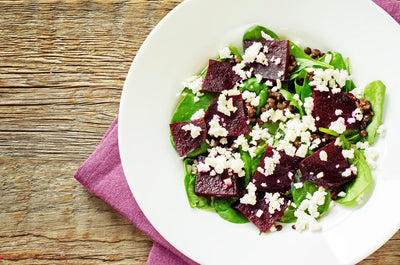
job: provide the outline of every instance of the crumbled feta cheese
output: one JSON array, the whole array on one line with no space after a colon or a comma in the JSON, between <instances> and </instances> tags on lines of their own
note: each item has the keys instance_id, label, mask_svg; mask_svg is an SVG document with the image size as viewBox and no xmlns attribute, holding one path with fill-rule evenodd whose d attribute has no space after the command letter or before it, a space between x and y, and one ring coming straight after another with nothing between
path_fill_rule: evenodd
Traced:
<instances>
[{"instance_id":1,"label":"crumbled feta cheese","mask_svg":"<svg viewBox=\"0 0 400 265\"><path fill-rule=\"evenodd\" d=\"M250 63L248 62L253 62L256 58L260 51L263 46L262 43L258 42L254 42L253 44L246 49L244 55L242 56L243 58L243 62Z\"/></svg>"},{"instance_id":2,"label":"crumbled feta cheese","mask_svg":"<svg viewBox=\"0 0 400 265\"><path fill-rule=\"evenodd\" d=\"M344 172L342 172L342 176L344 177L348 177L352 175L352 172L350 168L346 168Z\"/></svg>"},{"instance_id":3,"label":"crumbled feta cheese","mask_svg":"<svg viewBox=\"0 0 400 265\"><path fill-rule=\"evenodd\" d=\"M208 134L215 137L225 137L228 135L228 131L223 127L219 124L221 118L217 115L214 115L212 119L209 123L210 128L209 126Z\"/></svg>"},{"instance_id":4,"label":"crumbled feta cheese","mask_svg":"<svg viewBox=\"0 0 400 265\"><path fill-rule=\"evenodd\" d=\"M365 147L364 153L366 160L367 163L371 169L376 169L377 165L378 153L376 149L371 147L367 147L366 149Z\"/></svg>"},{"instance_id":5,"label":"crumbled feta cheese","mask_svg":"<svg viewBox=\"0 0 400 265\"><path fill-rule=\"evenodd\" d=\"M339 137L337 137L334 144L336 146L341 147L343 144Z\"/></svg>"},{"instance_id":6,"label":"crumbled feta cheese","mask_svg":"<svg viewBox=\"0 0 400 265\"><path fill-rule=\"evenodd\" d=\"M347 194L343 191L340 192L336 195L339 197L345 197L346 195Z\"/></svg>"},{"instance_id":7,"label":"crumbled feta cheese","mask_svg":"<svg viewBox=\"0 0 400 265\"><path fill-rule=\"evenodd\" d=\"M358 99L362 98L364 94L363 88L355 88L349 92L352 94Z\"/></svg>"},{"instance_id":8,"label":"crumbled feta cheese","mask_svg":"<svg viewBox=\"0 0 400 265\"><path fill-rule=\"evenodd\" d=\"M339 117L336 121L332 122L331 123L329 129L334 131L340 134L342 134L346 129L345 121L343 117Z\"/></svg>"},{"instance_id":9,"label":"crumbled feta cheese","mask_svg":"<svg viewBox=\"0 0 400 265\"><path fill-rule=\"evenodd\" d=\"M316 176L317 178L321 178L324 177L324 173L323 172L319 172Z\"/></svg>"},{"instance_id":10,"label":"crumbled feta cheese","mask_svg":"<svg viewBox=\"0 0 400 265\"><path fill-rule=\"evenodd\" d=\"M305 111L307 115L311 115L312 110L314 105L313 101L313 97L308 97L304 99L304 105Z\"/></svg>"},{"instance_id":11,"label":"crumbled feta cheese","mask_svg":"<svg viewBox=\"0 0 400 265\"><path fill-rule=\"evenodd\" d=\"M327 161L328 156L327 155L326 151L322 150L321 152L320 150L319 156L321 161Z\"/></svg>"},{"instance_id":12,"label":"crumbled feta cheese","mask_svg":"<svg viewBox=\"0 0 400 265\"><path fill-rule=\"evenodd\" d=\"M222 49L217 52L219 52L219 56L221 59L225 59L232 58L233 56L230 49L228 48L230 47L226 47L222 48Z\"/></svg>"},{"instance_id":13,"label":"crumbled feta cheese","mask_svg":"<svg viewBox=\"0 0 400 265\"><path fill-rule=\"evenodd\" d=\"M281 209L281 207L284 203L284 198L280 196L281 195L277 192L273 194L267 192L264 197L267 204L269 204L268 211L270 214L274 214L276 210L280 211Z\"/></svg>"},{"instance_id":14,"label":"crumbled feta cheese","mask_svg":"<svg viewBox=\"0 0 400 265\"><path fill-rule=\"evenodd\" d=\"M204 118L205 114L205 113L204 109L200 109L194 113L191 117L191 120L194 120Z\"/></svg>"},{"instance_id":15,"label":"crumbled feta cheese","mask_svg":"<svg viewBox=\"0 0 400 265\"><path fill-rule=\"evenodd\" d=\"M200 77L196 76L192 76L184 81L183 83L184 87L186 87L191 90L194 95L195 93L194 101L196 102L198 101L200 96L205 95L201 92L201 88L203 83L203 79Z\"/></svg>"},{"instance_id":16,"label":"crumbled feta cheese","mask_svg":"<svg viewBox=\"0 0 400 265\"><path fill-rule=\"evenodd\" d=\"M236 148L237 148L241 147L243 151L248 151L249 149L249 145L247 140L244 135L242 135L238 136L234 141L234 145L232 145Z\"/></svg>"},{"instance_id":17,"label":"crumbled feta cheese","mask_svg":"<svg viewBox=\"0 0 400 265\"><path fill-rule=\"evenodd\" d=\"M241 198L240 199L240 203L245 204L255 205L256 203L256 195L255 193L257 189L255 185L251 182L250 181L246 188L247 190L247 194L246 194Z\"/></svg>"},{"instance_id":18,"label":"crumbled feta cheese","mask_svg":"<svg viewBox=\"0 0 400 265\"><path fill-rule=\"evenodd\" d=\"M378 128L376 132L380 135L383 136L385 135L385 129L386 129L384 124L381 124Z\"/></svg>"},{"instance_id":19,"label":"crumbled feta cheese","mask_svg":"<svg viewBox=\"0 0 400 265\"><path fill-rule=\"evenodd\" d=\"M302 144L297 150L296 152L296 156L298 156L304 158L307 154L308 149L307 145Z\"/></svg>"},{"instance_id":20,"label":"crumbled feta cheese","mask_svg":"<svg viewBox=\"0 0 400 265\"><path fill-rule=\"evenodd\" d=\"M354 149L350 149L348 150L342 150L342 154L344 158L353 159L354 157Z\"/></svg>"},{"instance_id":21,"label":"crumbled feta cheese","mask_svg":"<svg viewBox=\"0 0 400 265\"><path fill-rule=\"evenodd\" d=\"M356 120L361 121L363 118L363 114L361 110L362 109L356 108L352 113L352 118L353 116Z\"/></svg>"},{"instance_id":22,"label":"crumbled feta cheese","mask_svg":"<svg viewBox=\"0 0 400 265\"><path fill-rule=\"evenodd\" d=\"M326 53L324 60L325 63L328 64L330 63L332 58L332 54L328 53Z\"/></svg>"},{"instance_id":23,"label":"crumbled feta cheese","mask_svg":"<svg viewBox=\"0 0 400 265\"><path fill-rule=\"evenodd\" d=\"M297 182L299 183L294 183L294 185L295 189L299 189L303 187L303 182Z\"/></svg>"},{"instance_id":24,"label":"crumbled feta cheese","mask_svg":"<svg viewBox=\"0 0 400 265\"><path fill-rule=\"evenodd\" d=\"M261 36L266 40L273 40L273 38L268 34L263 31L261 31ZM263 47L268 47L266 46L265 46Z\"/></svg>"},{"instance_id":25,"label":"crumbled feta cheese","mask_svg":"<svg viewBox=\"0 0 400 265\"><path fill-rule=\"evenodd\" d=\"M336 109L335 111L335 115L338 116L342 114L343 112L344 111L340 109Z\"/></svg>"},{"instance_id":26,"label":"crumbled feta cheese","mask_svg":"<svg viewBox=\"0 0 400 265\"><path fill-rule=\"evenodd\" d=\"M317 231L321 229L320 225L315 218L319 217L318 206L325 204L325 197L327 194L325 190L321 187L311 195L309 192L306 196L306 199L303 200L294 214L297 218L296 225L295 223L296 230L300 232L308 228L309 228L313 231Z\"/></svg>"},{"instance_id":27,"label":"crumbled feta cheese","mask_svg":"<svg viewBox=\"0 0 400 265\"><path fill-rule=\"evenodd\" d=\"M224 94L220 94L218 98L217 105L217 110L222 113L226 115L226 116L230 116L231 114L231 112L235 113L237 109L238 108L233 105L233 98L229 98L228 101L226 97Z\"/></svg>"},{"instance_id":28,"label":"crumbled feta cheese","mask_svg":"<svg viewBox=\"0 0 400 265\"><path fill-rule=\"evenodd\" d=\"M276 166L279 162L281 157L279 153L279 152L274 149L272 149L273 153L272 157L265 157L264 160L264 167L258 167L257 170L258 171L264 175L267 176L271 175L274 173Z\"/></svg>"},{"instance_id":29,"label":"crumbled feta cheese","mask_svg":"<svg viewBox=\"0 0 400 265\"><path fill-rule=\"evenodd\" d=\"M365 142L357 142L356 144L356 148L359 149L365 149L369 147L369 144L366 140Z\"/></svg>"},{"instance_id":30,"label":"crumbled feta cheese","mask_svg":"<svg viewBox=\"0 0 400 265\"><path fill-rule=\"evenodd\" d=\"M201 127L197 126L193 125L195 124L189 123L191 124L187 124L183 126L182 125L182 129L186 131L190 131L191 135L192 138L194 139L198 137L201 133L202 130Z\"/></svg>"},{"instance_id":31,"label":"crumbled feta cheese","mask_svg":"<svg viewBox=\"0 0 400 265\"><path fill-rule=\"evenodd\" d=\"M260 218L262 216L263 212L261 209L258 209L255 215L256 215L256 217Z\"/></svg>"}]
</instances>

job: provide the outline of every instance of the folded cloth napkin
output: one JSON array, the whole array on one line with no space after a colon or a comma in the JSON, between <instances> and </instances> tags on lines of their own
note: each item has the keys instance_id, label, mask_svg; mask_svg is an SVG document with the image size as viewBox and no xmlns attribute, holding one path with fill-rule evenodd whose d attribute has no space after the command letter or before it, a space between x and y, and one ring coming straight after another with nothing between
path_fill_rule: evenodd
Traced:
<instances>
[{"instance_id":1,"label":"folded cloth napkin","mask_svg":"<svg viewBox=\"0 0 400 265\"><path fill-rule=\"evenodd\" d=\"M140 209L135 200L126 181L121 164L118 146L118 118L116 118L110 127L102 140L94 152L79 168L75 174L75 178L92 193L105 201L129 220L137 227L151 238L154 242L148 258L147 264L152 265L163 264L186 265L197 264L185 256L168 243L151 225ZM400 23L400 2L396 0L372 0L392 16L396 21Z\"/></svg>"},{"instance_id":2,"label":"folded cloth napkin","mask_svg":"<svg viewBox=\"0 0 400 265\"><path fill-rule=\"evenodd\" d=\"M94 152L78 169L74 176L77 180L91 192L106 202L124 216L138 228L149 236L154 242L148 259L147 264L151 265L164 264L175 264L179 265L196 264L173 247L153 228L140 209L131 192L123 172L119 153L118 142L118 116L113 122Z\"/></svg>"}]
</instances>

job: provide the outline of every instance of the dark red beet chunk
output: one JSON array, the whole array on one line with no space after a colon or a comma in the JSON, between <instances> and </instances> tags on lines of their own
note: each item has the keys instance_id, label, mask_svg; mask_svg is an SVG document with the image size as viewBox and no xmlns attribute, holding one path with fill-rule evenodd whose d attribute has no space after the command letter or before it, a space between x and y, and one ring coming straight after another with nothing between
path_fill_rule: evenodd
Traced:
<instances>
[{"instance_id":1,"label":"dark red beet chunk","mask_svg":"<svg viewBox=\"0 0 400 265\"><path fill-rule=\"evenodd\" d=\"M232 97L233 106L237 108L236 112L231 112L229 117L218 110L218 98L215 99L210 105L204 117L208 131L210 127L209 123L213 118L216 114L220 119L219 124L226 129L229 133L225 136L238 136L244 134L249 134L248 119L245 110L244 102L241 95L237 95L235 96L227 96L228 101Z\"/></svg>"},{"instance_id":2,"label":"dark red beet chunk","mask_svg":"<svg viewBox=\"0 0 400 265\"><path fill-rule=\"evenodd\" d=\"M301 181L309 180L317 185L333 191L341 191L344 185L354 180L356 176L351 172L350 176L343 176L342 173L349 169L349 165L346 160L343 156L340 148L334 145L334 141L330 143L303 160L299 165L302 174ZM325 157L321 154L324 150L326 154L327 162L320 159ZM323 177L318 177L319 172L323 172Z\"/></svg>"},{"instance_id":3,"label":"dark red beet chunk","mask_svg":"<svg viewBox=\"0 0 400 265\"><path fill-rule=\"evenodd\" d=\"M234 171L230 175L227 169L220 174L215 173L215 175L211 177L211 173L212 169L210 171L204 172L197 172L195 187L195 193L200 196L228 197L238 197L241 195L242 185L242 181ZM204 156L200 156L198 160L204 162L205 158ZM225 182L223 181L230 178L230 181Z\"/></svg>"},{"instance_id":4,"label":"dark red beet chunk","mask_svg":"<svg viewBox=\"0 0 400 265\"><path fill-rule=\"evenodd\" d=\"M316 119L315 122L317 128L323 127L325 128L329 128L332 122L336 121L339 117L343 117L345 121L346 129L349 130L356 130L360 127L360 122L352 116L357 107L355 102L350 96L343 92L341 92L334 94L330 92L324 92L313 90L314 105L312 115ZM341 114L337 115L336 114L341 112ZM354 121L350 124L349 121Z\"/></svg>"},{"instance_id":5,"label":"dark red beet chunk","mask_svg":"<svg viewBox=\"0 0 400 265\"><path fill-rule=\"evenodd\" d=\"M171 132L178 154L182 157L188 154L197 148L201 143L205 141L206 137L206 125L204 119L198 119L193 121L185 122L179 122L170 124L170 128ZM191 135L191 130L184 130L183 127L191 124L201 128L200 135L194 138Z\"/></svg>"},{"instance_id":6,"label":"dark red beet chunk","mask_svg":"<svg viewBox=\"0 0 400 265\"><path fill-rule=\"evenodd\" d=\"M288 40L266 40L261 42L263 45L268 47L268 53L265 53L266 57L268 61L268 65L266 65L256 62L248 64L249 67L254 69L252 74L260 74L264 79L273 81L277 80L284 81L288 81L288 72L290 51L289 42ZM252 45L255 41L244 41L244 48L246 49Z\"/></svg>"},{"instance_id":7,"label":"dark red beet chunk","mask_svg":"<svg viewBox=\"0 0 400 265\"><path fill-rule=\"evenodd\" d=\"M276 209L272 215L269 211L269 203L267 203L264 197L265 193L257 193L257 201L255 205L245 204L239 203L234 207L241 212L246 218L258 227L261 232L265 232L269 230L275 222L281 218L288 205L288 199L282 196L284 203L280 206L280 210ZM256 215L259 210L263 211L260 217Z\"/></svg>"},{"instance_id":8,"label":"dark red beet chunk","mask_svg":"<svg viewBox=\"0 0 400 265\"><path fill-rule=\"evenodd\" d=\"M232 70L232 66L230 63L213 60L209 60L208 70L202 86L202 90L212 92L220 92L224 90L228 90L232 88L236 82L240 80L240 77Z\"/></svg>"},{"instance_id":9,"label":"dark red beet chunk","mask_svg":"<svg viewBox=\"0 0 400 265\"><path fill-rule=\"evenodd\" d=\"M278 192L283 194L289 191L291 187L292 180L298 168L298 164L303 159L299 157L292 157L288 155L284 152L275 150L275 152L278 152L281 158L280 159L279 164L276 164L274 172L270 175L266 176L262 173L257 170L256 171L252 179L252 181L259 191L270 192ZM273 150L274 150L271 146L267 146L265 153L258 166L258 167L265 168L265 161L264 163L266 157L272 157L274 153Z\"/></svg>"}]
</instances>

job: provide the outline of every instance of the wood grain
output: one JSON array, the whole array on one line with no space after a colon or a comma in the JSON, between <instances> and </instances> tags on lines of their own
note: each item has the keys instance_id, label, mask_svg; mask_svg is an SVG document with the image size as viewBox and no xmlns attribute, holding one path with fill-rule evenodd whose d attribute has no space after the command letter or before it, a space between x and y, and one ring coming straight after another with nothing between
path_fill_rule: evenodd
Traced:
<instances>
[{"instance_id":1,"label":"wood grain","mask_svg":"<svg viewBox=\"0 0 400 265\"><path fill-rule=\"evenodd\" d=\"M104 202L92 195L73 178L74 172L92 152L117 114L123 83L131 63L142 43L155 25L182 0L82 1L33 1L0 1L0 200L0 264L145 264L152 243L150 239ZM360 264L400 264L400 232Z\"/></svg>"}]
</instances>

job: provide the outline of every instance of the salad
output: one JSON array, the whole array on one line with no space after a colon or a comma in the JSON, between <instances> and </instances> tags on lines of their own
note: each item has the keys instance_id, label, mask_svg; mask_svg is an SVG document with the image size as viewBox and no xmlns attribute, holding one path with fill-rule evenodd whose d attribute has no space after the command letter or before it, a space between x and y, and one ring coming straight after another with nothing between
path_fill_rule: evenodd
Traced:
<instances>
[{"instance_id":1,"label":"salad","mask_svg":"<svg viewBox=\"0 0 400 265\"><path fill-rule=\"evenodd\" d=\"M185 81L180 100L172 116L170 125L171 143L183 159L185 176L184 183L190 207L214 211L225 220L235 223L252 222L262 232L282 230L282 223L293 223L292 228L301 231L308 229L315 231L322 229L317 219L329 212L331 204L351 206L362 202L373 189L373 180L371 172L376 166L377 151L372 147L378 134L383 133L382 117L385 92L385 85L380 81L372 81L363 90L355 85L350 74L349 61L337 52L323 52L308 47L303 49L290 40L281 40L277 34L262 26L257 25L248 29L243 36L243 52L237 47L231 46L220 49L218 58L208 60L209 64L200 74Z\"/></svg>"}]
</instances>

